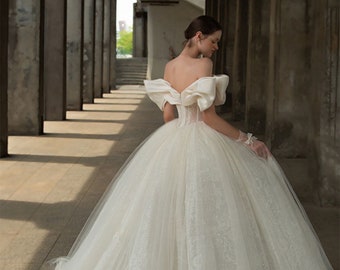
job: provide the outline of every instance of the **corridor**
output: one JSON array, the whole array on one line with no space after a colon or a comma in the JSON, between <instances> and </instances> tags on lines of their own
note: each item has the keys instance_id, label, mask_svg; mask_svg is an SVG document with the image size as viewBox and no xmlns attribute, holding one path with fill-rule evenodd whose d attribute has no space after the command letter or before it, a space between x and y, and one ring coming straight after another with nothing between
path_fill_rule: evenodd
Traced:
<instances>
[{"instance_id":1,"label":"corridor","mask_svg":"<svg viewBox=\"0 0 340 270\"><path fill-rule=\"evenodd\" d=\"M49 121L44 123L44 136L9 136L9 157L0 160L0 270L38 270L45 260L62 255L66 255L91 211L114 175L137 145L162 123L161 111L146 97L143 86L125 86L94 100L94 104L85 104L82 111L67 111L67 121ZM306 177L304 160L280 160L298 194L305 202L305 207L316 230L335 269L339 269L339 225L340 213L339 208L320 208L310 203L311 199L305 196L303 188L299 183L301 177Z\"/></svg>"}]
</instances>

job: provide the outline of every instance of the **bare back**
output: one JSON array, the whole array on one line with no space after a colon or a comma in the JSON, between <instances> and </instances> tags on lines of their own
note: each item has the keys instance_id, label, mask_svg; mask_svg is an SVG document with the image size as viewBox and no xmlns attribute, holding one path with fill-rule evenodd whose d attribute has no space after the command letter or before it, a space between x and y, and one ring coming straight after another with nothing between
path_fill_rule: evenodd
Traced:
<instances>
[{"instance_id":1,"label":"bare back","mask_svg":"<svg viewBox=\"0 0 340 270\"><path fill-rule=\"evenodd\" d=\"M212 61L208 58L195 58L180 56L170 61L166 66L164 74L164 79L170 83L173 88L179 92L181 92L198 79L202 77L211 76L212 74Z\"/></svg>"}]
</instances>

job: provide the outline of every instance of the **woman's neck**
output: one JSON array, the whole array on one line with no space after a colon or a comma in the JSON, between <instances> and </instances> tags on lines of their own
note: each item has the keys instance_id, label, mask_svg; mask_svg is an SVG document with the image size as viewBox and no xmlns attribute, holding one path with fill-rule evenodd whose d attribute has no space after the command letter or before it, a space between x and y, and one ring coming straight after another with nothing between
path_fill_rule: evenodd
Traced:
<instances>
[{"instance_id":1,"label":"woman's neck","mask_svg":"<svg viewBox=\"0 0 340 270\"><path fill-rule=\"evenodd\" d=\"M201 54L197 48L198 47L192 46L190 46L186 45L180 54L181 56L193 58L199 58Z\"/></svg>"}]
</instances>

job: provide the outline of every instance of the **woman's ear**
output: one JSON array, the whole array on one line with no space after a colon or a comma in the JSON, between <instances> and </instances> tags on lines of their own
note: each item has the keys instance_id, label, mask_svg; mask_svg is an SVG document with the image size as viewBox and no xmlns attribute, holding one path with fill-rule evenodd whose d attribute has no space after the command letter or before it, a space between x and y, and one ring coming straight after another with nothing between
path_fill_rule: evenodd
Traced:
<instances>
[{"instance_id":1,"label":"woman's ear","mask_svg":"<svg viewBox=\"0 0 340 270\"><path fill-rule=\"evenodd\" d=\"M197 31L199 32L196 32L195 37L195 41L199 41L203 39L203 35L201 31Z\"/></svg>"}]
</instances>

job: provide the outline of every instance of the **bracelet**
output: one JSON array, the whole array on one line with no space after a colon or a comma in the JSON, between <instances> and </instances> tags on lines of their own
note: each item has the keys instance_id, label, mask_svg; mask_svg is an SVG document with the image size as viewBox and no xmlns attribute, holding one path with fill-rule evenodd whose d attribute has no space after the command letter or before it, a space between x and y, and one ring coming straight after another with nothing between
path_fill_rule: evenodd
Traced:
<instances>
[{"instance_id":1,"label":"bracelet","mask_svg":"<svg viewBox=\"0 0 340 270\"><path fill-rule=\"evenodd\" d=\"M239 142L243 142L247 145L252 145L257 138L256 137L251 134L253 133L248 133L246 134L240 130L240 134L238 139L236 140Z\"/></svg>"},{"instance_id":2,"label":"bracelet","mask_svg":"<svg viewBox=\"0 0 340 270\"><path fill-rule=\"evenodd\" d=\"M251 134L253 133L247 133L247 141L246 139L245 144L250 145L252 145L253 144L256 139L257 141L257 138L256 137Z\"/></svg>"}]
</instances>

